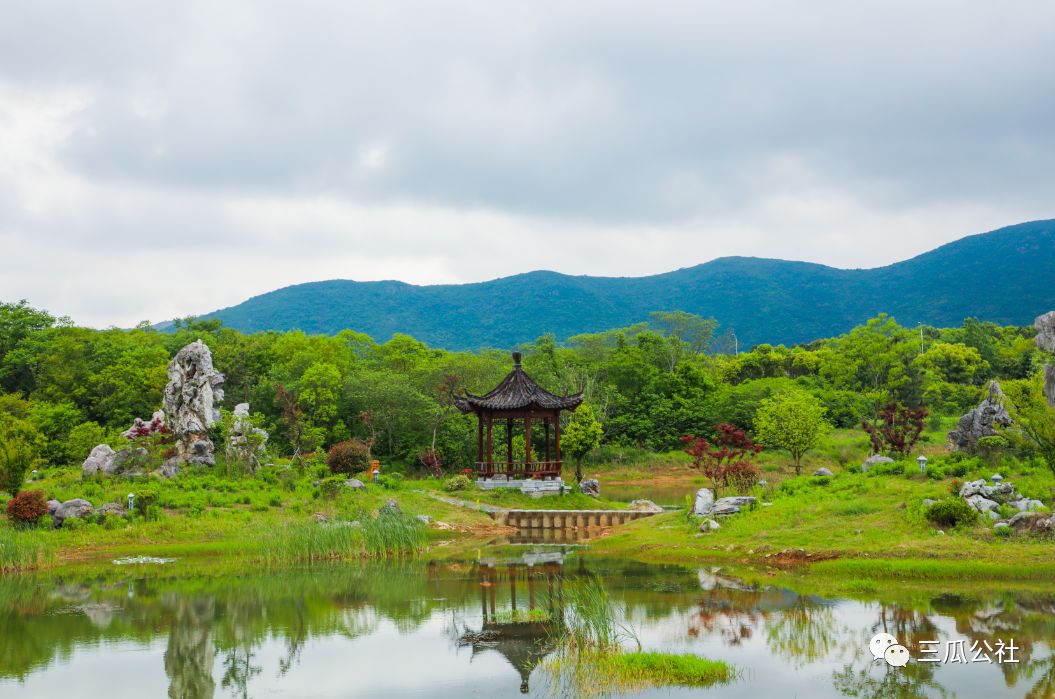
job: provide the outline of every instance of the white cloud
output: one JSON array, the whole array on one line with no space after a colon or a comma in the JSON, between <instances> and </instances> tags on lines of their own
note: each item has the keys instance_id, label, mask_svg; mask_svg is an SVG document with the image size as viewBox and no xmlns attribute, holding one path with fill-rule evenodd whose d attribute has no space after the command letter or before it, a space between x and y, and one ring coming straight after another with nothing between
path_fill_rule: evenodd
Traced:
<instances>
[{"instance_id":1,"label":"white cloud","mask_svg":"<svg viewBox=\"0 0 1055 699\"><path fill-rule=\"evenodd\" d=\"M820 3L806 14L797 3L774 2L739 6L690 3L387 3L375 5L231 3L97 4L89 14L21 7L5 12L0 39L0 299L22 298L92 325L125 324L213 310L283 285L326 278L399 279L420 284L474 281L541 268L576 274L637 275L661 272L726 255L782 257L850 267L884 265L974 232L1051 215L1055 109L1048 68L1055 59L1055 6L1040 1L996 9L986 4Z\"/></svg>"}]
</instances>

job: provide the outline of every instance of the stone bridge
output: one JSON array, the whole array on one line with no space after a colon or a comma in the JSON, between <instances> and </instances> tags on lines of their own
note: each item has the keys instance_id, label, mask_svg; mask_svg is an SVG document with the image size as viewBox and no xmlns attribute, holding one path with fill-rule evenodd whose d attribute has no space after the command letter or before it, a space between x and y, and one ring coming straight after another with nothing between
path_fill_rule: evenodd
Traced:
<instances>
[{"instance_id":1,"label":"stone bridge","mask_svg":"<svg viewBox=\"0 0 1055 699\"><path fill-rule=\"evenodd\" d=\"M640 518L652 516L659 513L628 510L517 510L496 510L488 513L497 523L522 529L579 529L600 528L621 525Z\"/></svg>"}]
</instances>

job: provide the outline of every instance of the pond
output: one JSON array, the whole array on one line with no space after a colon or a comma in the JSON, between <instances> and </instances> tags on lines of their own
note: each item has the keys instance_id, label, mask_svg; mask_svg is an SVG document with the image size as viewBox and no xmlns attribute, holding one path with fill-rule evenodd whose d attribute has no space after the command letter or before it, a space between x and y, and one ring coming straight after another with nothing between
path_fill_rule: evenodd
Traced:
<instances>
[{"instance_id":1,"label":"pond","mask_svg":"<svg viewBox=\"0 0 1055 699\"><path fill-rule=\"evenodd\" d=\"M703 689L652 689L635 697L963 697L1048 699L1055 691L1055 589L968 593L891 587L869 599L851 599L763 584L748 584L721 569L676 567L589 558L574 546L506 546L460 562L415 561L329 566L272 574L250 571L228 576L194 573L182 563L116 565L90 576L16 576L0 580L0 696L32 699L74 695L83 698L208 697L479 697L550 696L553 687L542 663L552 650L552 630L568 613L565 596L576 587L592 580L606 587L619 616L634 630L643 648L693 653L735 664L740 676L728 685ZM914 659L904 668L873 660L868 641L884 630L905 644ZM971 644L995 646L1014 644L1014 656L972 662ZM943 662L946 651L962 639L968 662ZM935 649L937 663L918 662L925 650Z\"/></svg>"}]
</instances>

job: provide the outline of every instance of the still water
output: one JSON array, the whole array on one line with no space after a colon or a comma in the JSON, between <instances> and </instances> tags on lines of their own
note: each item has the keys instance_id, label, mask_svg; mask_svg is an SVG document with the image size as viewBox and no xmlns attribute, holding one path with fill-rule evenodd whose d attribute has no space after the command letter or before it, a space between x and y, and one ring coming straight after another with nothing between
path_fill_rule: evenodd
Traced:
<instances>
[{"instance_id":1,"label":"still water","mask_svg":"<svg viewBox=\"0 0 1055 699\"><path fill-rule=\"evenodd\" d=\"M551 650L552 629L565 615L565 594L591 578L605 585L620 616L633 628L644 648L696 653L735 664L742 676L732 684L708 689L658 689L635 695L649 697L868 697L1055 698L1055 589L960 593L949 590L908 590L895 586L868 599L849 599L763 585L748 585L724 571L590 559L571 547L525 545L487 552L464 562L410 562L331 566L278 574L207 575L183 569L183 564L118 566L90 577L19 576L0 579L0 697L47 699L62 696L121 698L299 697L434 697L438 698L550 696L549 678L540 664ZM983 642L1014 641L1016 662L912 663L900 669L873 660L868 641L880 631L890 632L918 658L922 642L938 640L942 657L948 641Z\"/></svg>"}]
</instances>

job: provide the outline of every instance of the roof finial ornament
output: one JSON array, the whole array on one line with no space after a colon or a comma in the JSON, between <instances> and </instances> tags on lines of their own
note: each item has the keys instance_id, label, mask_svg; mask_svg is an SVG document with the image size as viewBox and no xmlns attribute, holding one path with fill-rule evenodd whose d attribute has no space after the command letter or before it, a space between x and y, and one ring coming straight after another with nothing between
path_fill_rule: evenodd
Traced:
<instances>
[{"instance_id":1,"label":"roof finial ornament","mask_svg":"<svg viewBox=\"0 0 1055 699\"><path fill-rule=\"evenodd\" d=\"M512 356L514 362L514 366L518 367L521 366L521 361L522 357L521 352L517 351L513 351Z\"/></svg>"}]
</instances>

